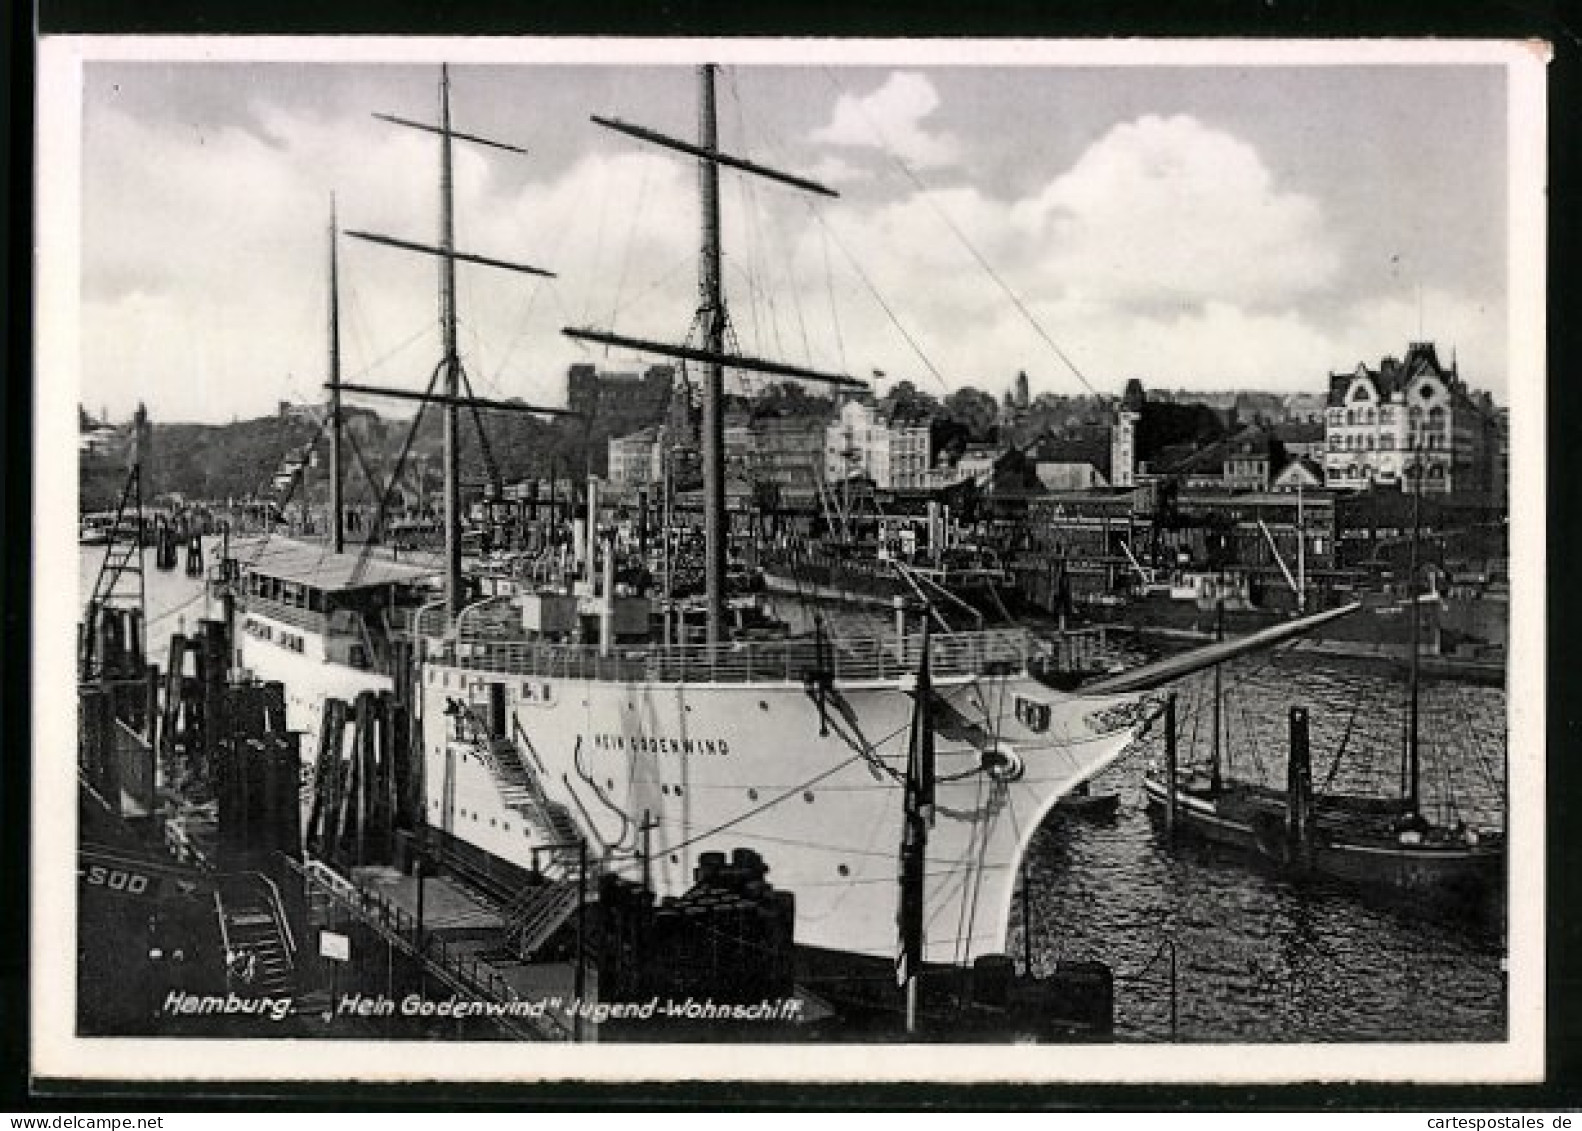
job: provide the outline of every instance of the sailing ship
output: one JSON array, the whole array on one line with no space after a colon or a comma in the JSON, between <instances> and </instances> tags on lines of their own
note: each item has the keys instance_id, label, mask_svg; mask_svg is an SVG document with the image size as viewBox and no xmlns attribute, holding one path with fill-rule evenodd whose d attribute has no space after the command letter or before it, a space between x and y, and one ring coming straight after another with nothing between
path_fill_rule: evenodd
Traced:
<instances>
[{"instance_id":1,"label":"sailing ship","mask_svg":"<svg viewBox=\"0 0 1582 1131\"><path fill-rule=\"evenodd\" d=\"M238 616L260 627L239 633L242 665L265 675L265 654L282 652L280 628L297 638L343 626L346 648L312 651L317 668L293 675L309 750L318 747L312 697L334 694L331 669L352 680L405 679L400 656L381 669L379 645L353 652L354 638L377 627L407 652L421 766L418 811L406 815L431 851L460 868L523 885L581 883L567 846L580 844L599 871L642 880L661 897L685 893L708 854L748 848L772 863L775 887L796 893L795 941L807 952L893 958L897 943L896 845L902 843L909 736L923 704L934 743L933 825L927 840L918 963L964 963L1004 950L1019 860L1056 801L1123 755L1159 712L1153 689L1178 671L1179 657L1156 679L1135 672L1124 686L1058 692L1029 674L1042 645L1020 627L929 636L921 620L905 617L889 638L736 633L728 599L722 385L726 369L845 387L852 378L727 352L728 319L720 265L720 168L831 196L826 188L721 151L717 140L713 64L699 68L700 136L696 144L602 117L598 125L697 159L703 200L700 343L672 346L590 329L566 328L575 339L664 356L702 366L705 640L691 643L647 594L618 587L616 541L599 530L594 498L576 539L578 567L562 579L492 595L473 595L462 567L457 417L462 406L489 404L469 395L456 346L456 262L549 274L454 249L451 142L505 146L451 128L448 71L441 70L439 125L381 118L438 135L441 143L441 240L435 247L359 232L358 238L439 257L444 354L425 394L332 383L332 398L345 391L404 396L441 407L445 422L445 553L442 594L425 601L421 578L360 555L318 549L314 571L307 555L241 562Z\"/></svg>"},{"instance_id":2,"label":"sailing ship","mask_svg":"<svg viewBox=\"0 0 1582 1131\"><path fill-rule=\"evenodd\" d=\"M1223 688L1219 664L1214 667L1210 754L1207 767L1176 768L1173 702L1167 710L1167 759L1162 773L1151 768L1143 783L1149 811L1163 816L1168 827L1247 851L1299 874L1480 905L1501 891L1505 876L1505 848L1502 830L1435 823L1423 813L1421 783L1419 626L1423 601L1437 598L1435 594L1419 594L1416 531L1403 608L1411 630L1400 796L1313 793L1306 709L1291 710L1286 789L1226 778L1223 767L1222 722Z\"/></svg>"}]
</instances>

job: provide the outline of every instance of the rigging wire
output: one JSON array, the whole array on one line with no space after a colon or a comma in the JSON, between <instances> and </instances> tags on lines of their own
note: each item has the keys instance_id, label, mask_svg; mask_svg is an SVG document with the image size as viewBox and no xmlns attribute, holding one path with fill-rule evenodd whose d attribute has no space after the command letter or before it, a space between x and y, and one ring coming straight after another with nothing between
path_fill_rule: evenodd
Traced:
<instances>
[{"instance_id":1,"label":"rigging wire","mask_svg":"<svg viewBox=\"0 0 1582 1131\"><path fill-rule=\"evenodd\" d=\"M829 82L848 104L855 106L881 144L881 152L917 189L921 200L944 224L991 279L1007 297L1036 333L1092 395L1106 400L1047 331L1017 293L1011 288L953 220L934 199L927 186L914 170L898 156L885 133L865 109L862 100L850 97L829 68L821 68Z\"/></svg>"},{"instance_id":2,"label":"rigging wire","mask_svg":"<svg viewBox=\"0 0 1582 1131\"><path fill-rule=\"evenodd\" d=\"M637 188L637 198L632 214L617 276L616 285L611 300L610 318L608 324L612 326L616 324L616 316L621 307L621 298L627 281L638 222L644 211L649 178L652 166L650 162L644 161Z\"/></svg>"},{"instance_id":3,"label":"rigging wire","mask_svg":"<svg viewBox=\"0 0 1582 1131\"><path fill-rule=\"evenodd\" d=\"M803 202L813 218L834 241L862 282L869 294L880 307L893 326L902 337L930 374L947 393L952 391L951 386L920 344L886 300L855 255L823 217L809 202Z\"/></svg>"}]
</instances>

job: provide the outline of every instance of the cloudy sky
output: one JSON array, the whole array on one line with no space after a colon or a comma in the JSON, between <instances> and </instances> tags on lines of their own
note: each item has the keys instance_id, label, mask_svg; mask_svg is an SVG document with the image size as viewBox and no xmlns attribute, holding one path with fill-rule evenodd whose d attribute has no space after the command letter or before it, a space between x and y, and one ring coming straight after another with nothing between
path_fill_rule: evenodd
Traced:
<instances>
[{"instance_id":1,"label":"cloudy sky","mask_svg":"<svg viewBox=\"0 0 1582 1131\"><path fill-rule=\"evenodd\" d=\"M722 71L718 93L723 148L822 181L842 195L829 201L732 172L724 176L726 275L740 349L818 368L908 378L936 394L968 382L999 393L1024 369L1035 393L1118 392L1130 376L1161 387L1322 391L1326 373L1401 352L1420 333L1458 357L1464 377L1504 401L1507 363L1506 72L1498 66L894 66L738 66ZM436 121L438 67L415 64L98 62L84 67L81 167L81 401L121 419L142 398L157 419L218 421L270 412L279 399L318 399L325 374L327 233L332 192L342 226L434 243L437 231L438 139L374 119L373 112ZM693 138L697 81L689 66L459 64L452 68L453 126L527 148L528 155L457 146L458 247L555 271L553 281L463 265L458 286L464 357L477 394L562 404L565 366L579 359L630 370L643 360L574 343L558 332L569 323L676 341L687 333L697 301L698 203L693 163L592 125L594 112ZM341 239L344 379L421 388L438 358L434 260Z\"/></svg>"}]
</instances>

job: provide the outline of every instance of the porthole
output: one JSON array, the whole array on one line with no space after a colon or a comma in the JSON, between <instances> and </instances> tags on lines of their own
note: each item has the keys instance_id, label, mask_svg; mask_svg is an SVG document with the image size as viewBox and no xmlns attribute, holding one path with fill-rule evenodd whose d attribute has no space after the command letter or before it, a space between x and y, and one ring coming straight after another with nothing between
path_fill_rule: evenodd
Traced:
<instances>
[{"instance_id":1,"label":"porthole","mask_svg":"<svg viewBox=\"0 0 1582 1131\"><path fill-rule=\"evenodd\" d=\"M765 700L760 700L759 706L761 710L767 712L769 709L769 703Z\"/></svg>"},{"instance_id":2,"label":"porthole","mask_svg":"<svg viewBox=\"0 0 1582 1131\"><path fill-rule=\"evenodd\" d=\"M845 877L850 875L850 869L845 863L838 866L837 871L840 876Z\"/></svg>"}]
</instances>

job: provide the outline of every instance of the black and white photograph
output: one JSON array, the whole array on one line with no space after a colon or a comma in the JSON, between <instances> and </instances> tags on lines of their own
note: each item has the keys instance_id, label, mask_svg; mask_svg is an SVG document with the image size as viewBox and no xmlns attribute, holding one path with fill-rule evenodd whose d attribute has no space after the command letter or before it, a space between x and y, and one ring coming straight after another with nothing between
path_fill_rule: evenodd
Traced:
<instances>
[{"instance_id":1,"label":"black and white photograph","mask_svg":"<svg viewBox=\"0 0 1582 1131\"><path fill-rule=\"evenodd\" d=\"M1191 1082L1326 1079L1469 1083L1540 1079L1544 1014L1544 45L1490 42L671 41L56 37L40 41L32 1034L36 1072L82 1078L289 1080L740 1079Z\"/></svg>"}]
</instances>

